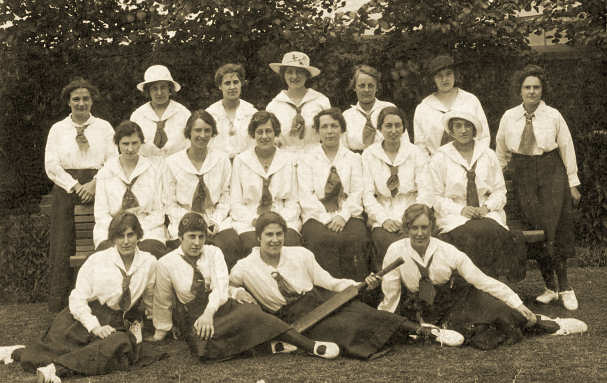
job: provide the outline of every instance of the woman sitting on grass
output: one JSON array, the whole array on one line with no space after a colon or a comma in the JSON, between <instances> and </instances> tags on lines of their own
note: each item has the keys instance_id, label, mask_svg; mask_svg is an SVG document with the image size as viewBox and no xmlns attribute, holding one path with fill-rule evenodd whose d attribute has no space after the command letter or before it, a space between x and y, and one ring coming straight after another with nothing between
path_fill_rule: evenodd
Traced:
<instances>
[{"instance_id":1,"label":"woman sitting on grass","mask_svg":"<svg viewBox=\"0 0 607 383\"><path fill-rule=\"evenodd\" d=\"M18 346L0 347L0 359L9 364L14 358L27 371L36 371L39 382L59 383L61 378L77 374L89 376L105 374L115 370L125 370L144 363L141 350L142 334L142 320L145 312L151 312L155 275L156 259L152 254L138 250L137 241L144 235L136 215L126 212L116 216L109 225L109 237L114 246L90 256L80 268L75 286L69 297L69 305L55 317L49 329L40 340L29 346ZM145 358L149 362L154 359Z\"/></svg>"}]
</instances>

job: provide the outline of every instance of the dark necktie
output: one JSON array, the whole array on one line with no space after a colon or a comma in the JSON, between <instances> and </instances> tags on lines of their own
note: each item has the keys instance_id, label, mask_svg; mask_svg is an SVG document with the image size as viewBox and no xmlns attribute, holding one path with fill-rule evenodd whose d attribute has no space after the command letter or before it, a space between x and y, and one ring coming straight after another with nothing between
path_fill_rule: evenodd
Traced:
<instances>
[{"instance_id":1,"label":"dark necktie","mask_svg":"<svg viewBox=\"0 0 607 383\"><path fill-rule=\"evenodd\" d=\"M160 121L156 121L156 130L153 142L155 146L156 146L160 149L164 147L168 140L167 133L166 135L165 128L166 120L162 120Z\"/></svg>"},{"instance_id":2,"label":"dark necktie","mask_svg":"<svg viewBox=\"0 0 607 383\"><path fill-rule=\"evenodd\" d=\"M126 210L134 207L138 207L139 205L138 201L132 190L132 188L134 184L137 180L139 176L136 176L130 183L122 182L126 185L126 189L123 196L122 201L121 209Z\"/></svg>"},{"instance_id":3,"label":"dark necktie","mask_svg":"<svg viewBox=\"0 0 607 383\"><path fill-rule=\"evenodd\" d=\"M87 149L89 147L89 143L88 140L84 134L84 132L89 125L90 124L84 124L86 125L78 126L80 125L75 125L75 126L77 133L75 139L80 149L83 150Z\"/></svg>"},{"instance_id":4,"label":"dark necktie","mask_svg":"<svg viewBox=\"0 0 607 383\"><path fill-rule=\"evenodd\" d=\"M287 302L287 305L296 300L301 296L290 284L278 271L274 271L270 274L275 280L277 284L279 290Z\"/></svg>"},{"instance_id":5,"label":"dark necktie","mask_svg":"<svg viewBox=\"0 0 607 383\"><path fill-rule=\"evenodd\" d=\"M293 119L291 129L289 133L290 136L297 136L301 139L303 139L305 132L305 121L302 114L302 109L305 103L305 102L298 106L293 103L287 101L287 104L294 108L297 113Z\"/></svg>"},{"instance_id":6,"label":"dark necktie","mask_svg":"<svg viewBox=\"0 0 607 383\"><path fill-rule=\"evenodd\" d=\"M324 197L319 201L324 205L326 210L330 213L334 212L338 210L338 203L340 195L343 189L341 181L336 169L335 166L331 166L330 172L327 178L325 186L325 192Z\"/></svg>"},{"instance_id":7,"label":"dark necktie","mask_svg":"<svg viewBox=\"0 0 607 383\"><path fill-rule=\"evenodd\" d=\"M197 297L200 293L204 293L206 288L204 276L202 274L199 270L196 264L199 258L200 257L190 257L182 254L182 259L191 266L193 270L193 274L192 283L190 288L190 292Z\"/></svg>"},{"instance_id":8,"label":"dark necktie","mask_svg":"<svg viewBox=\"0 0 607 383\"><path fill-rule=\"evenodd\" d=\"M372 123L371 118L371 113L366 113L359 109L355 109L359 112L364 116L366 120L362 133L362 141L365 146L369 146L369 145L373 144L375 138L376 130Z\"/></svg>"},{"instance_id":9,"label":"dark necktie","mask_svg":"<svg viewBox=\"0 0 607 383\"><path fill-rule=\"evenodd\" d=\"M195 212L201 213L205 213L206 209L213 208L213 203L211 199L209 191L203 179L204 175L198 175L199 180L193 195L191 210Z\"/></svg>"},{"instance_id":10,"label":"dark necktie","mask_svg":"<svg viewBox=\"0 0 607 383\"><path fill-rule=\"evenodd\" d=\"M434 254L432 254L429 259L426 267L417 262L415 259L411 258L416 265L421 275L419 282L418 298L429 305L433 305L436 294L436 290L430 279L429 274L429 269L432 262Z\"/></svg>"},{"instance_id":11,"label":"dark necktie","mask_svg":"<svg viewBox=\"0 0 607 383\"><path fill-rule=\"evenodd\" d=\"M124 312L126 312L129 310L131 303L131 299L130 282L132 275L128 275L122 268L118 267L118 268L121 273L123 278L122 283L122 295L119 302L120 309Z\"/></svg>"},{"instance_id":12,"label":"dark necktie","mask_svg":"<svg viewBox=\"0 0 607 383\"><path fill-rule=\"evenodd\" d=\"M391 174L386 183L387 186L391 193L391 196L394 197L398 194L400 184L398 174L398 166L388 165L390 169L390 174Z\"/></svg>"},{"instance_id":13,"label":"dark necktie","mask_svg":"<svg viewBox=\"0 0 607 383\"><path fill-rule=\"evenodd\" d=\"M269 186L271 181L272 175L267 178L263 178L262 193L260 203L257 209L258 215L260 215L271 210L273 197L269 189Z\"/></svg>"},{"instance_id":14,"label":"dark necktie","mask_svg":"<svg viewBox=\"0 0 607 383\"><path fill-rule=\"evenodd\" d=\"M466 202L467 206L475 207L479 207L479 200L477 188L475 180L476 175L475 170L477 164L476 160L471 169L467 170L462 164L462 166L466 172L467 179L466 190Z\"/></svg>"},{"instance_id":15,"label":"dark necktie","mask_svg":"<svg viewBox=\"0 0 607 383\"><path fill-rule=\"evenodd\" d=\"M533 125L532 121L534 114L525 113L525 126L521 138L518 150L519 154L529 155L533 155L533 150L536 144L536 141L533 130Z\"/></svg>"}]
</instances>

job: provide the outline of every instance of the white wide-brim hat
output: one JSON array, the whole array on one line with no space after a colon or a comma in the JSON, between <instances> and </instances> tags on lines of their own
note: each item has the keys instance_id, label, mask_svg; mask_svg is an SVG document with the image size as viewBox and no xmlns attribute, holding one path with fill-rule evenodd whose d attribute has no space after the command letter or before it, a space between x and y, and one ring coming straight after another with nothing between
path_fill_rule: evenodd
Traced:
<instances>
[{"instance_id":1,"label":"white wide-brim hat","mask_svg":"<svg viewBox=\"0 0 607 383\"><path fill-rule=\"evenodd\" d=\"M455 110L451 110L443 115L441 122L442 122L444 130L447 134L452 134L449 131L449 120L456 118L466 120L472 123L476 130L475 137L480 135L482 128L481 124L477 117L469 113L461 111Z\"/></svg>"},{"instance_id":2,"label":"white wide-brim hat","mask_svg":"<svg viewBox=\"0 0 607 383\"><path fill-rule=\"evenodd\" d=\"M318 68L310 65L310 60L308 56L304 53L296 51L292 51L285 54L282 59L282 63L270 63L269 65L272 70L276 73L280 73L280 67L295 67L304 69L308 71L312 77L318 76L322 71Z\"/></svg>"},{"instance_id":3,"label":"white wide-brim hat","mask_svg":"<svg viewBox=\"0 0 607 383\"><path fill-rule=\"evenodd\" d=\"M173 83L175 92L179 92L181 85L175 81L173 79L169 70L166 66L162 65L153 65L146 70L144 74L144 81L137 84L137 89L143 92L145 84L151 83L159 81L167 81Z\"/></svg>"}]
</instances>

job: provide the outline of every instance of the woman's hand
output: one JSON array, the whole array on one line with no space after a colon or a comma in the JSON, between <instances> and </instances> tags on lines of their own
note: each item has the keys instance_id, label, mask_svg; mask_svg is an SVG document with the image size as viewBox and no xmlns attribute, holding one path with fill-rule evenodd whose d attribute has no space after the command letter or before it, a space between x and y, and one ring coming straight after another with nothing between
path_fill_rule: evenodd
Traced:
<instances>
[{"instance_id":1,"label":"woman's hand","mask_svg":"<svg viewBox=\"0 0 607 383\"><path fill-rule=\"evenodd\" d=\"M236 293L234 297L235 300L239 303L246 303L257 304L257 302L250 293L249 293L245 290L241 288L239 288Z\"/></svg>"},{"instance_id":2,"label":"woman's hand","mask_svg":"<svg viewBox=\"0 0 607 383\"><path fill-rule=\"evenodd\" d=\"M517 311L519 311L527 320L527 322L526 327L530 327L536 324L537 320L537 319L536 315L523 304L521 304L521 305L517 307Z\"/></svg>"},{"instance_id":3,"label":"woman's hand","mask_svg":"<svg viewBox=\"0 0 607 383\"><path fill-rule=\"evenodd\" d=\"M575 186L570 188L571 197L572 197L573 206L576 207L578 206L581 198L581 195L577 187Z\"/></svg>"},{"instance_id":4,"label":"woman's hand","mask_svg":"<svg viewBox=\"0 0 607 383\"><path fill-rule=\"evenodd\" d=\"M93 199L95 194L95 190L96 184L95 179L94 179L83 185L78 189L76 189L77 194L82 202L86 204L92 202ZM78 183L76 187L79 185Z\"/></svg>"},{"instance_id":5,"label":"woman's hand","mask_svg":"<svg viewBox=\"0 0 607 383\"><path fill-rule=\"evenodd\" d=\"M195 321L194 326L195 333L199 336L204 340L209 340L214 336L213 314L209 313L205 310L201 316Z\"/></svg>"},{"instance_id":6,"label":"woman's hand","mask_svg":"<svg viewBox=\"0 0 607 383\"><path fill-rule=\"evenodd\" d=\"M489 209L485 206L483 206L476 209L477 211L477 218L481 218L486 216L489 212Z\"/></svg>"},{"instance_id":7,"label":"woman's hand","mask_svg":"<svg viewBox=\"0 0 607 383\"><path fill-rule=\"evenodd\" d=\"M103 325L105 326L98 326L91 330L91 333L101 339L105 339L106 338L116 331L113 327L108 325Z\"/></svg>"},{"instance_id":8,"label":"woman's hand","mask_svg":"<svg viewBox=\"0 0 607 383\"><path fill-rule=\"evenodd\" d=\"M469 206L465 206L461 211L461 215L467 218L473 219L477 214L477 211L475 207Z\"/></svg>"},{"instance_id":9,"label":"woman's hand","mask_svg":"<svg viewBox=\"0 0 607 383\"><path fill-rule=\"evenodd\" d=\"M375 289L380 285L381 281L381 277L377 276L375 273L371 273L365 278L365 282L367 285L369 290L371 290Z\"/></svg>"},{"instance_id":10,"label":"woman's hand","mask_svg":"<svg viewBox=\"0 0 607 383\"><path fill-rule=\"evenodd\" d=\"M390 219L386 219L382 225L383 228L389 232L393 233L398 232L401 228L400 224L396 220Z\"/></svg>"},{"instance_id":11,"label":"woman's hand","mask_svg":"<svg viewBox=\"0 0 607 383\"><path fill-rule=\"evenodd\" d=\"M327 225L328 229L335 232L341 232L345 226L346 223L344 219L339 215L335 215Z\"/></svg>"}]
</instances>

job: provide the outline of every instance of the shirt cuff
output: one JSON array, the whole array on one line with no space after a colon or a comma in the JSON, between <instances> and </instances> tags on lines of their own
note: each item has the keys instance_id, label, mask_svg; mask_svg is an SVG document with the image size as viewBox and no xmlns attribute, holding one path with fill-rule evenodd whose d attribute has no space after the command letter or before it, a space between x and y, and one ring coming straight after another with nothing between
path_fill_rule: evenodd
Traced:
<instances>
[{"instance_id":1,"label":"shirt cuff","mask_svg":"<svg viewBox=\"0 0 607 383\"><path fill-rule=\"evenodd\" d=\"M92 315L90 317L82 321L81 322L90 334L94 328L101 326L100 325L100 323L96 316Z\"/></svg>"},{"instance_id":2,"label":"shirt cuff","mask_svg":"<svg viewBox=\"0 0 607 383\"><path fill-rule=\"evenodd\" d=\"M573 187L578 186L581 184L579 179L577 173L573 174L568 176L568 182L570 187Z\"/></svg>"}]
</instances>

